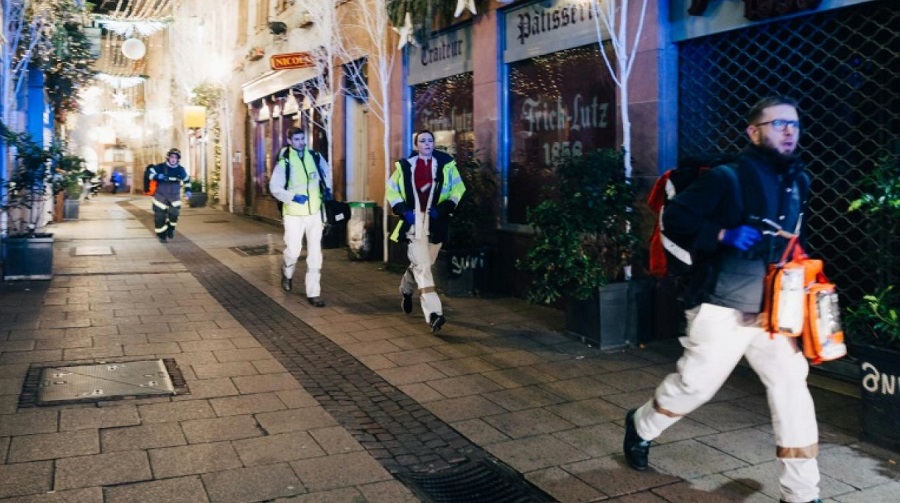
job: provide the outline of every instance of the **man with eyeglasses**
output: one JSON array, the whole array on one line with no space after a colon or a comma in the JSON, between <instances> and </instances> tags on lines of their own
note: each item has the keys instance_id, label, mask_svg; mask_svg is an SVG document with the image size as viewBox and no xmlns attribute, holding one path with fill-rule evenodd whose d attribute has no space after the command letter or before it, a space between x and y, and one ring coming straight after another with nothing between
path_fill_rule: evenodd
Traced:
<instances>
[{"instance_id":1,"label":"man with eyeglasses","mask_svg":"<svg viewBox=\"0 0 900 503\"><path fill-rule=\"evenodd\" d=\"M760 230L760 222L774 222L781 228L805 237L803 216L807 201L809 182L797 153L800 130L796 101L785 97L767 97L751 108L745 130L750 142L733 163L712 168L673 198L664 211L662 224L668 237L692 253L695 268L685 294L687 326L686 336L680 339L685 350L673 373L666 377L645 404L626 413L623 447L627 463L636 470L647 469L650 443L682 417L711 399L744 357L765 384L773 426L782 502L819 502L818 436L814 405L806 383L809 367L796 338L769 334L762 326L760 317L767 264L778 261L788 241L767 229Z\"/></svg>"}]
</instances>

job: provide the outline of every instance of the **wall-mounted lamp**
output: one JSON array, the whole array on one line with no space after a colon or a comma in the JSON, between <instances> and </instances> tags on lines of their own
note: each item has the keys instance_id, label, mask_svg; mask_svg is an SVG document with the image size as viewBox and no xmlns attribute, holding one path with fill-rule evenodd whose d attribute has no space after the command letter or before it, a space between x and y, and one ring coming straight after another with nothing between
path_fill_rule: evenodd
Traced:
<instances>
[{"instance_id":1,"label":"wall-mounted lamp","mask_svg":"<svg viewBox=\"0 0 900 503\"><path fill-rule=\"evenodd\" d=\"M276 35L281 35L287 32L287 26L284 22L278 21L271 21L268 23L268 27L271 34Z\"/></svg>"},{"instance_id":2,"label":"wall-mounted lamp","mask_svg":"<svg viewBox=\"0 0 900 503\"><path fill-rule=\"evenodd\" d=\"M187 129L196 129L205 127L206 123L206 107L202 106L185 105L183 110L184 116L184 127Z\"/></svg>"}]
</instances>

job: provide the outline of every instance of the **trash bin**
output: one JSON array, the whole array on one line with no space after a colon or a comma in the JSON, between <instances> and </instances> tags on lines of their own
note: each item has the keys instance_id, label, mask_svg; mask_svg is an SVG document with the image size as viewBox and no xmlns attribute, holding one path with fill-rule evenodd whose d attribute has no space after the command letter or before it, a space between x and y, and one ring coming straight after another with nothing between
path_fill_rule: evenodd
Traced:
<instances>
[{"instance_id":1,"label":"trash bin","mask_svg":"<svg viewBox=\"0 0 900 503\"><path fill-rule=\"evenodd\" d=\"M368 260L372 259L374 255L375 227L375 213L376 203L373 201L363 201L359 202L349 202L351 213L347 226L347 233L348 255L351 260Z\"/></svg>"}]
</instances>

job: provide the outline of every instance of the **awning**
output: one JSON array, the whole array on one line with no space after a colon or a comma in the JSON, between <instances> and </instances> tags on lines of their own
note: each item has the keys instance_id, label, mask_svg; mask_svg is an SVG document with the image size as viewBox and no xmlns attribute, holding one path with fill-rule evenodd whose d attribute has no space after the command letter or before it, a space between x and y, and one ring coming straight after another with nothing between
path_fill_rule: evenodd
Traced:
<instances>
[{"instance_id":1,"label":"awning","mask_svg":"<svg viewBox=\"0 0 900 503\"><path fill-rule=\"evenodd\" d=\"M244 103L248 103L289 88L295 85L306 81L316 77L318 72L315 67L306 68L272 71L261 76L242 85Z\"/></svg>"}]
</instances>

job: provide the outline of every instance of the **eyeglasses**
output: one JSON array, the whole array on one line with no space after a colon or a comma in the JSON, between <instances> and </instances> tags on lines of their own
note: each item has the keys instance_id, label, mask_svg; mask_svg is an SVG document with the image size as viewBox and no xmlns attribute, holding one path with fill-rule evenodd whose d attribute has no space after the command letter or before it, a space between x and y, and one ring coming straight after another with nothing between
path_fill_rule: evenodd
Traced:
<instances>
[{"instance_id":1,"label":"eyeglasses","mask_svg":"<svg viewBox=\"0 0 900 503\"><path fill-rule=\"evenodd\" d=\"M796 120L792 120L774 119L776 120L768 121L756 124L755 126L771 125L775 129L781 131L786 130L788 126L792 127L795 131L800 129L800 121Z\"/></svg>"}]
</instances>

